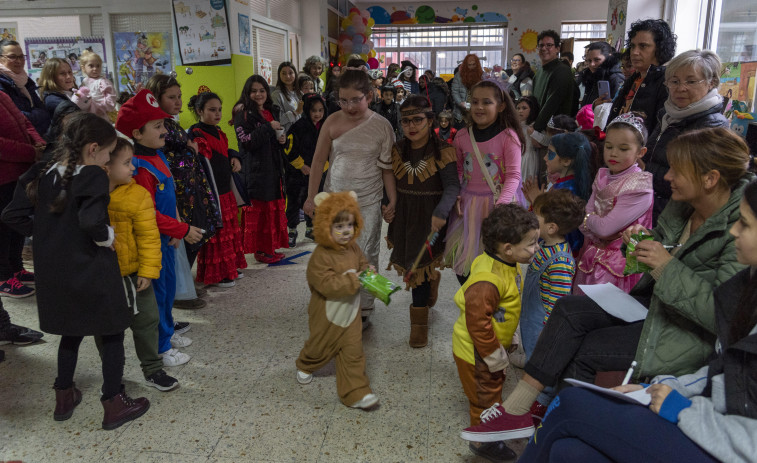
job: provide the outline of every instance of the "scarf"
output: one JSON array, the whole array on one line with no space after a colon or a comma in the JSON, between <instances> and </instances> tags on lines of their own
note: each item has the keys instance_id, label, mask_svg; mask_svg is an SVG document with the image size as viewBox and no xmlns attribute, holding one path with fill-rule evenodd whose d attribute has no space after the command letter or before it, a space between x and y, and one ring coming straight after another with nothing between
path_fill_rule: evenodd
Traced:
<instances>
[{"instance_id":1,"label":"scarf","mask_svg":"<svg viewBox=\"0 0 757 463\"><path fill-rule=\"evenodd\" d=\"M0 73L12 79L17 87L22 94L27 97L33 105L32 97L26 87L29 79L25 69L22 69L21 73L16 73L11 70L0 62Z\"/></svg>"},{"instance_id":2,"label":"scarf","mask_svg":"<svg viewBox=\"0 0 757 463\"><path fill-rule=\"evenodd\" d=\"M704 112L722 104L722 98L716 89L713 88L700 100L691 104L684 108L678 108L669 98L664 102L665 113L662 120L661 132L664 132L669 125L679 122L691 116Z\"/></svg>"}]
</instances>

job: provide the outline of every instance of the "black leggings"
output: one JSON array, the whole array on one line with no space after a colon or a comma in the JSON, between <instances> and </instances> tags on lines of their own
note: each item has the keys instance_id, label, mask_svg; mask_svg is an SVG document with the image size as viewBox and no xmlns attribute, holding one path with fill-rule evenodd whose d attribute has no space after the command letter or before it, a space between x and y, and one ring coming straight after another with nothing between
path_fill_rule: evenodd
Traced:
<instances>
[{"instance_id":1,"label":"black leggings","mask_svg":"<svg viewBox=\"0 0 757 463\"><path fill-rule=\"evenodd\" d=\"M125 360L124 355L124 331L117 334L100 336L102 343L102 367L103 383L101 400L107 400L120 393ZM76 368L79 348L83 338L82 336L62 336L59 347L58 356L58 376L55 381L55 389L67 389L72 386L74 373Z\"/></svg>"},{"instance_id":2,"label":"black leggings","mask_svg":"<svg viewBox=\"0 0 757 463\"><path fill-rule=\"evenodd\" d=\"M425 281L416 287L411 289L411 292L413 304L414 307L426 307L428 304L428 299L429 299L431 290L429 281Z\"/></svg>"}]
</instances>

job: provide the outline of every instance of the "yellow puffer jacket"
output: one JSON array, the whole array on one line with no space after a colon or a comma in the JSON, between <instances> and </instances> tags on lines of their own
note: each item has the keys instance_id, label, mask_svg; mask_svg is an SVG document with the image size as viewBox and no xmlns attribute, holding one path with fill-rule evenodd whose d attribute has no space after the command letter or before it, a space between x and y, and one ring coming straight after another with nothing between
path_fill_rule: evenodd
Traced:
<instances>
[{"instance_id":1,"label":"yellow puffer jacket","mask_svg":"<svg viewBox=\"0 0 757 463\"><path fill-rule=\"evenodd\" d=\"M110 201L108 209L111 225L114 229L115 235L114 246L117 253L120 270L122 276L130 275L136 272L138 276L150 279L156 279L160 276L161 264L161 244L153 201L148 191L133 180L128 184L117 187L110 195Z\"/></svg>"}]
</instances>

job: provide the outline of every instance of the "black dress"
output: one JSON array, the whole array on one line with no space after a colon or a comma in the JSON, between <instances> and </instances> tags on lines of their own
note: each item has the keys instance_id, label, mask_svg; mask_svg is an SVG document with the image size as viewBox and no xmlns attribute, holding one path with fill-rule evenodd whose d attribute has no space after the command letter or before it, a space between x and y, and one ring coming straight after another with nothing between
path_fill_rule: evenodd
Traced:
<instances>
[{"instance_id":1,"label":"black dress","mask_svg":"<svg viewBox=\"0 0 757 463\"><path fill-rule=\"evenodd\" d=\"M60 192L61 170L53 169L39 180L37 207L33 206L24 189L44 167L44 163L38 163L20 178L12 203L3 211L2 220L24 235L33 235L34 262L40 329L47 333L70 336L108 335L120 333L131 324L133 313L127 304L126 294L115 251L107 246L96 244L109 242L109 220L107 208L109 201L109 180L103 168L95 166L80 166L70 182L64 211L60 214L51 212L49 206Z\"/></svg>"}]
</instances>

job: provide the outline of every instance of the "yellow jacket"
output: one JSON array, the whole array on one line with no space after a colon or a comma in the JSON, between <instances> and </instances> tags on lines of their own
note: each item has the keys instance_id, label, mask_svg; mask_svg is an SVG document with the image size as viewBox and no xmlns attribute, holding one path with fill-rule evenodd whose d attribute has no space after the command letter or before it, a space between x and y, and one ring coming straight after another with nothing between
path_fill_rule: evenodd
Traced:
<instances>
[{"instance_id":1,"label":"yellow jacket","mask_svg":"<svg viewBox=\"0 0 757 463\"><path fill-rule=\"evenodd\" d=\"M472 263L470 276L464 285L459 289L454 298L455 302L460 309L460 315L453 327L453 352L455 356L471 364L476 365L475 352L484 361L491 372L503 370L509 362L505 349L511 345L513 335L519 322L521 307L521 271L517 264L510 265L485 253L476 258Z\"/></svg>"},{"instance_id":2,"label":"yellow jacket","mask_svg":"<svg viewBox=\"0 0 757 463\"><path fill-rule=\"evenodd\" d=\"M117 253L120 270L122 276L130 275L136 272L138 276L150 279L157 279L160 274L162 257L160 236L156 220L155 207L148 191L133 180L128 184L119 186L110 195L110 202L108 208L111 225L114 229L115 235L114 246Z\"/></svg>"}]
</instances>

